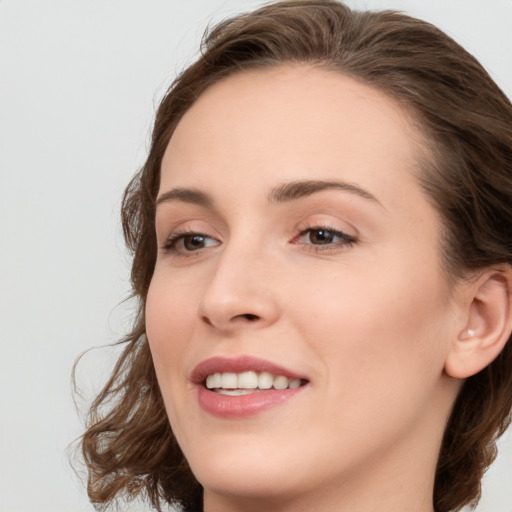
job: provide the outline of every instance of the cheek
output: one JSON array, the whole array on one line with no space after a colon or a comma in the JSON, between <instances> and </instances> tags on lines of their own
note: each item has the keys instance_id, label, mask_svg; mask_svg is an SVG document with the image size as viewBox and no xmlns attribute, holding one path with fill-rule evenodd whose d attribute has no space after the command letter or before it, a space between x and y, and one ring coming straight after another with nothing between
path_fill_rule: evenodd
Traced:
<instances>
[{"instance_id":1,"label":"cheek","mask_svg":"<svg viewBox=\"0 0 512 512\"><path fill-rule=\"evenodd\" d=\"M302 318L301 329L309 345L311 360L322 363L316 377L326 405L318 414L327 417L322 427L322 436L333 441L350 439L354 446L365 447L363 451L381 443L385 444L407 434L407 430L424 417L425 411L432 411L440 396L439 380L444 367L444 350L441 332L446 336L446 312L439 292L438 281L431 276L421 276L416 272L406 274L403 265L400 272L377 279L369 273L364 277L352 278L347 274L343 279L331 281L327 290L311 290L295 303L297 319L301 311L312 311L308 321Z\"/></svg>"},{"instance_id":2,"label":"cheek","mask_svg":"<svg viewBox=\"0 0 512 512\"><path fill-rule=\"evenodd\" d=\"M186 410L191 400L190 391L186 385L188 381L187 370L190 366L189 362L191 355L191 341L194 336L194 320L197 315L197 309L194 305L196 298L192 287L179 286L164 272L157 270L150 285L146 305L146 332L158 382L167 414L175 435L181 440L186 433L188 422L182 418L182 412Z\"/></svg>"},{"instance_id":3,"label":"cheek","mask_svg":"<svg viewBox=\"0 0 512 512\"><path fill-rule=\"evenodd\" d=\"M393 267L389 266L386 273L377 273L370 268L355 272L351 269L340 273L340 277L324 281L329 284L324 287L311 287L295 304L298 318L301 311L310 311L309 319L302 319L302 330L306 333L312 347L320 352L325 365L332 369L335 365L335 375L342 375L354 383L354 387L374 385L376 390L382 387L382 380L406 379L413 383L430 379L434 382L442 371L450 316L446 306L444 282L438 272L424 273L419 271L420 266L396 263Z\"/></svg>"},{"instance_id":4,"label":"cheek","mask_svg":"<svg viewBox=\"0 0 512 512\"><path fill-rule=\"evenodd\" d=\"M183 354L187 344L179 342L190 338L192 321L196 311L192 304L194 298L189 290L178 288L156 272L149 287L145 311L146 319L146 331L157 375L160 381L176 375L179 371L183 372Z\"/></svg>"}]
</instances>

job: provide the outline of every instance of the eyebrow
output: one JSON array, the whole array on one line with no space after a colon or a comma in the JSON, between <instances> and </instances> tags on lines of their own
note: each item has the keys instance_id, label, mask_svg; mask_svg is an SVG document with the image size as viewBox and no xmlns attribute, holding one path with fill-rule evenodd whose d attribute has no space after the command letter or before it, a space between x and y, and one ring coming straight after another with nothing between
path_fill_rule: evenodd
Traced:
<instances>
[{"instance_id":1,"label":"eyebrow","mask_svg":"<svg viewBox=\"0 0 512 512\"><path fill-rule=\"evenodd\" d=\"M340 190L354 194L374 202L383 207L382 203L371 193L354 184L342 181L308 180L301 180L278 185L271 190L268 196L268 203L281 203L303 198L324 190ZM195 188L175 188L160 195L156 201L156 206L169 202L177 201L194 204L205 207L213 207L214 201L209 195Z\"/></svg>"},{"instance_id":2,"label":"eyebrow","mask_svg":"<svg viewBox=\"0 0 512 512\"><path fill-rule=\"evenodd\" d=\"M283 184L276 187L271 191L268 197L269 202L273 203L276 202L280 203L294 200L311 195L318 192L326 190L340 190L351 193L372 201L383 207L382 203L371 193L354 184L342 181L308 180L302 180Z\"/></svg>"},{"instance_id":3,"label":"eyebrow","mask_svg":"<svg viewBox=\"0 0 512 512\"><path fill-rule=\"evenodd\" d=\"M194 204L205 207L213 207L213 201L209 195L199 190L191 188L176 188L160 195L156 201L156 206L166 202L179 201Z\"/></svg>"}]
</instances>

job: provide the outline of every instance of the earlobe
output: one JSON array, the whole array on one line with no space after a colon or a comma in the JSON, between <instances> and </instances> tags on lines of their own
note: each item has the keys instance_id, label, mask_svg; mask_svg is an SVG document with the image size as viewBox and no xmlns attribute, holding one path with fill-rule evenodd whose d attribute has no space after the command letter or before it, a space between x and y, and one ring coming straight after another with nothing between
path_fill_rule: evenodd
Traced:
<instances>
[{"instance_id":1,"label":"earlobe","mask_svg":"<svg viewBox=\"0 0 512 512\"><path fill-rule=\"evenodd\" d=\"M452 344L446 358L445 365L445 372L450 376L455 378L464 379L476 374L490 364L500 353L509 339L512 329L512 266L505 264L498 268L494 267L487 270L468 286L466 293L470 294L466 304L465 324Z\"/></svg>"}]
</instances>

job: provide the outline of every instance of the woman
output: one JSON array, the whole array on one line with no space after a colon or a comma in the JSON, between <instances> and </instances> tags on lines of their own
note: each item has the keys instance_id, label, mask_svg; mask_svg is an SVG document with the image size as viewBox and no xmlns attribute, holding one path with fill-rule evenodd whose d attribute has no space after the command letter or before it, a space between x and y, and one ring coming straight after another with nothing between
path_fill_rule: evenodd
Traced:
<instances>
[{"instance_id":1,"label":"woman","mask_svg":"<svg viewBox=\"0 0 512 512\"><path fill-rule=\"evenodd\" d=\"M176 80L158 108L148 160L126 189L123 205L124 234L133 253L132 284L140 303L139 314L114 373L92 406L90 425L83 438L83 451L89 470L89 496L94 503L107 503L119 496L145 492L156 509L168 502L196 511L308 510L448 512L478 500L482 473L495 457L495 440L508 426L512 407L512 320L512 105L473 57L440 31L423 22L393 12L357 13L332 0L278 2L220 24L206 36L201 57Z\"/></svg>"}]
</instances>

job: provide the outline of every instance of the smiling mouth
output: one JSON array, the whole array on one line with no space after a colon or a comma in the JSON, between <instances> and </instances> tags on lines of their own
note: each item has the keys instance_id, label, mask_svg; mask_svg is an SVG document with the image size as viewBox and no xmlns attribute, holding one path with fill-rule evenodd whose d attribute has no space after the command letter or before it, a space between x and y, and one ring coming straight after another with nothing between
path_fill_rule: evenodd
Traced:
<instances>
[{"instance_id":1,"label":"smiling mouth","mask_svg":"<svg viewBox=\"0 0 512 512\"><path fill-rule=\"evenodd\" d=\"M195 385L199 406L207 413L219 418L235 420L250 417L296 400L310 384L310 380L292 370L283 367L270 361L250 356L241 355L237 357L228 357L218 356L207 359L198 364L191 373L190 382Z\"/></svg>"},{"instance_id":2,"label":"smiling mouth","mask_svg":"<svg viewBox=\"0 0 512 512\"><path fill-rule=\"evenodd\" d=\"M259 372L253 371L246 371L241 373L227 372L219 372L208 375L203 384L209 390L219 394L231 396L240 396L267 390L279 390L294 389L306 384L307 380L295 378L289 378L283 375L275 375L266 371Z\"/></svg>"}]
</instances>

